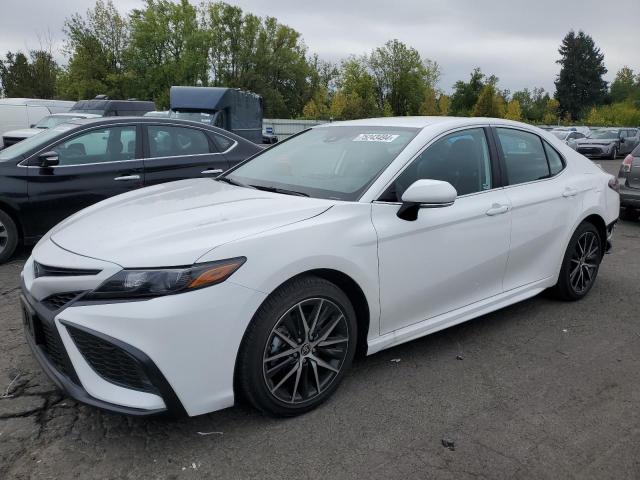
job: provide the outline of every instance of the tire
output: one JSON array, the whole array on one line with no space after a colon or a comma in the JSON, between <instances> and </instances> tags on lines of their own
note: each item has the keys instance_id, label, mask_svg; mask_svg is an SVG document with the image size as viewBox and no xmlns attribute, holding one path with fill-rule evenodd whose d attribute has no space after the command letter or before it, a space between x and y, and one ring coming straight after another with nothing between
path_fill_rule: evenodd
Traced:
<instances>
[{"instance_id":1,"label":"tire","mask_svg":"<svg viewBox=\"0 0 640 480\"><path fill-rule=\"evenodd\" d=\"M237 362L237 387L240 394L259 410L271 416L290 417L307 412L317 407L331 396L350 367L356 350L357 330L356 316L352 305L345 293L331 282L315 276L308 276L295 279L281 286L266 299L254 316L244 336Z\"/></svg>"},{"instance_id":2,"label":"tire","mask_svg":"<svg viewBox=\"0 0 640 480\"><path fill-rule=\"evenodd\" d=\"M553 288L555 295L563 300L570 301L580 300L586 296L595 282L603 255L602 240L596 227L590 223L584 221L576 230L571 238L564 256L562 265L557 283Z\"/></svg>"},{"instance_id":3,"label":"tire","mask_svg":"<svg viewBox=\"0 0 640 480\"><path fill-rule=\"evenodd\" d=\"M10 216L0 209L0 264L6 262L13 254L18 244L19 237L17 228L15 223Z\"/></svg>"},{"instance_id":4,"label":"tire","mask_svg":"<svg viewBox=\"0 0 640 480\"><path fill-rule=\"evenodd\" d=\"M610 157L611 160L615 160L617 157L618 152L617 148L614 147L612 150Z\"/></svg>"}]
</instances>

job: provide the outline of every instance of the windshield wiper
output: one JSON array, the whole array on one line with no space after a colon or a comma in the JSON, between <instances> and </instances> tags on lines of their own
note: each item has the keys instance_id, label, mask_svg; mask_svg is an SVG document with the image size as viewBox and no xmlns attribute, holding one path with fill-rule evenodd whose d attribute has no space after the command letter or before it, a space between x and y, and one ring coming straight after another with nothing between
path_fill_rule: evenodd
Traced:
<instances>
[{"instance_id":1,"label":"windshield wiper","mask_svg":"<svg viewBox=\"0 0 640 480\"><path fill-rule=\"evenodd\" d=\"M297 196L309 197L309 195L305 193L297 191L268 186L250 185L248 186L259 190L271 192Z\"/></svg>"},{"instance_id":2,"label":"windshield wiper","mask_svg":"<svg viewBox=\"0 0 640 480\"><path fill-rule=\"evenodd\" d=\"M214 179L217 181L221 181L229 184L246 188L250 188L255 189L256 187L249 185L234 179L232 179L228 177L219 177Z\"/></svg>"}]
</instances>

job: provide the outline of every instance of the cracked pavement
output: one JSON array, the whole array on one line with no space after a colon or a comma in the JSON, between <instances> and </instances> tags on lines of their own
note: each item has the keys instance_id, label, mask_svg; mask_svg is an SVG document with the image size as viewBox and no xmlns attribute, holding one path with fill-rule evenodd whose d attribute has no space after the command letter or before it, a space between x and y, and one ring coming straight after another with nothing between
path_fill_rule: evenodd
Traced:
<instances>
[{"instance_id":1,"label":"cracked pavement","mask_svg":"<svg viewBox=\"0 0 640 480\"><path fill-rule=\"evenodd\" d=\"M459 479L482 478L593 478L640 479L640 222L621 222L614 236L614 252L606 257L595 286L585 301L567 304L542 295L439 333L357 361L335 396L320 408L299 418L283 420L269 419L242 405L219 412L189 419L133 418L101 412L77 403L59 393L40 370L24 341L18 301L19 271L29 251L22 251L15 260L0 267L0 424L0 479L80 479L285 478ZM618 162L602 162L611 173L617 171ZM454 442L454 449L442 443Z\"/></svg>"}]
</instances>

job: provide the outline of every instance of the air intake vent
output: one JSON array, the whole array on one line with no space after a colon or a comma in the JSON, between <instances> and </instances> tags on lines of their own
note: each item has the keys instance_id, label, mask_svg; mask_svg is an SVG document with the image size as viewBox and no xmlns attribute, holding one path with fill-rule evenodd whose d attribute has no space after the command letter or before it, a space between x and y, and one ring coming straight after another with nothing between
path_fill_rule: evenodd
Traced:
<instances>
[{"instance_id":1,"label":"air intake vent","mask_svg":"<svg viewBox=\"0 0 640 480\"><path fill-rule=\"evenodd\" d=\"M74 292L66 292L62 293L54 294L44 299L41 303L49 309L54 311L58 310L70 302L83 292L81 291Z\"/></svg>"}]
</instances>

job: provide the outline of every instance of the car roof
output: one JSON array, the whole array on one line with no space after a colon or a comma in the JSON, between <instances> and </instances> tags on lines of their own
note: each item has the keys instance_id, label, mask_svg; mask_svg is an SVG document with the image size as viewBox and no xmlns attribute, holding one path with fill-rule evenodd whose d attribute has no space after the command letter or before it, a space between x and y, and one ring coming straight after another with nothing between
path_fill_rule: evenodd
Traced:
<instances>
[{"instance_id":1,"label":"car roof","mask_svg":"<svg viewBox=\"0 0 640 480\"><path fill-rule=\"evenodd\" d=\"M151 124L159 125L157 124L178 125L196 127L220 134L227 137L240 142L244 142L253 143L248 140L237 135L232 132L200 122L172 118L133 116L116 116L104 117L100 116L95 118L78 118L69 120L66 124L81 126L102 125L108 125L124 123Z\"/></svg>"},{"instance_id":2,"label":"car roof","mask_svg":"<svg viewBox=\"0 0 640 480\"><path fill-rule=\"evenodd\" d=\"M440 116L404 116L402 117L384 117L354 120L326 123L319 125L313 128L326 128L332 126L360 126L383 127L403 127L421 129L438 125L450 127L476 125L496 124L520 126L531 126L529 125L504 119L485 117L462 117Z\"/></svg>"}]
</instances>

